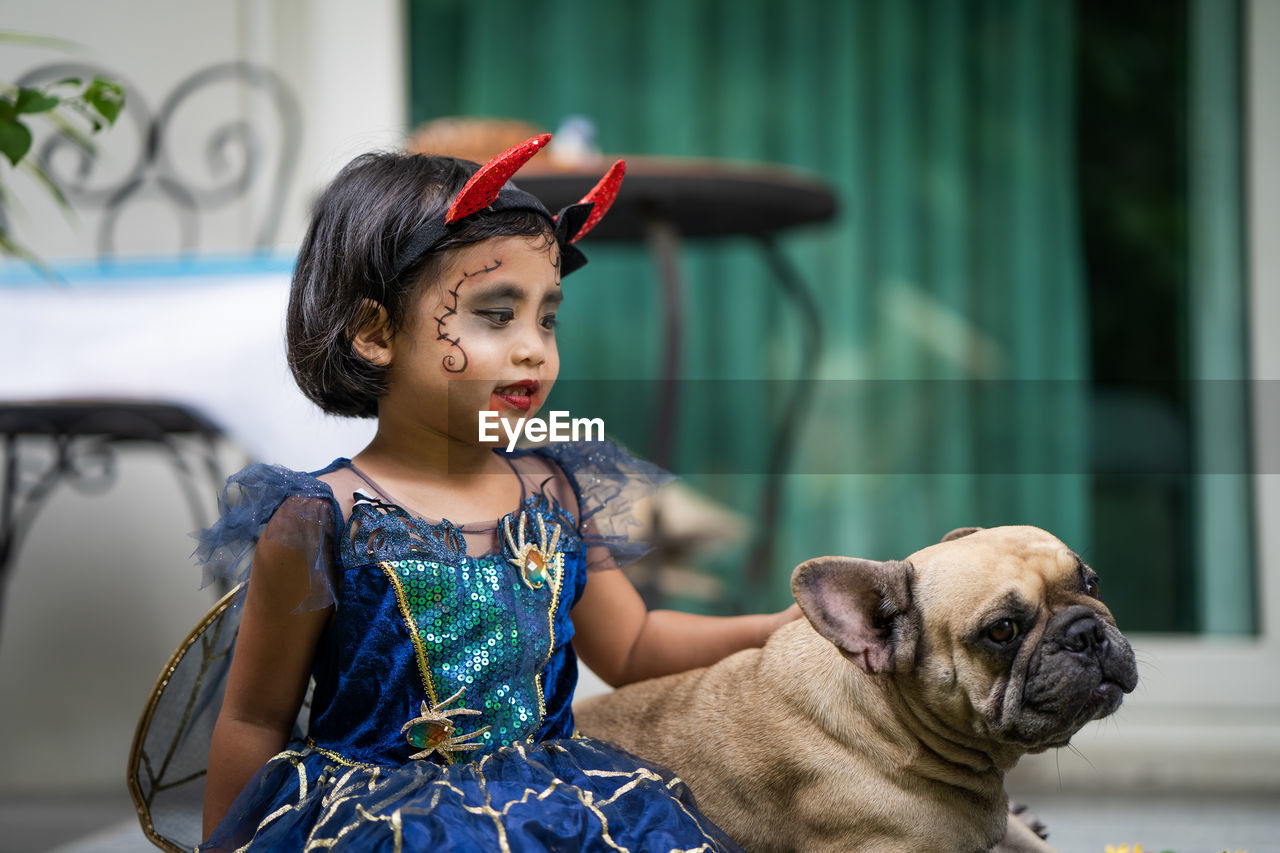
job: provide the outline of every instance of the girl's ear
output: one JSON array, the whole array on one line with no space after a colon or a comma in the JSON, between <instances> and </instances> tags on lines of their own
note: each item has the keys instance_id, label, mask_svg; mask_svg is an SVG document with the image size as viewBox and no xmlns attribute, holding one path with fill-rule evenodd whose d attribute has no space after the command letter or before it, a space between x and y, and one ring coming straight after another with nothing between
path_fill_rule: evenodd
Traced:
<instances>
[{"instance_id":1,"label":"girl's ear","mask_svg":"<svg viewBox=\"0 0 1280 853\"><path fill-rule=\"evenodd\" d=\"M363 299L362 312L356 330L351 339L352 346L356 353L368 362L384 367L390 365L392 356L391 346L393 337L386 308L372 299Z\"/></svg>"}]
</instances>

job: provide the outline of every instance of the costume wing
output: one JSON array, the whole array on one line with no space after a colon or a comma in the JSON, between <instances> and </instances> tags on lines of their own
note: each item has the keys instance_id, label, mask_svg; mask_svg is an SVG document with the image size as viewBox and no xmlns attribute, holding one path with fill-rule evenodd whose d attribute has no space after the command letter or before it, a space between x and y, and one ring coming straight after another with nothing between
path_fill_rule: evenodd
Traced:
<instances>
[{"instance_id":1,"label":"costume wing","mask_svg":"<svg viewBox=\"0 0 1280 853\"><path fill-rule=\"evenodd\" d=\"M210 739L222 700L239 626L244 588L242 583L219 600L177 648L161 673L147 701L135 733L128 764L128 785L145 835L156 847L176 853L192 850L201 843L203 802ZM310 711L309 695L295 726L294 736L302 737L304 716Z\"/></svg>"}]
</instances>

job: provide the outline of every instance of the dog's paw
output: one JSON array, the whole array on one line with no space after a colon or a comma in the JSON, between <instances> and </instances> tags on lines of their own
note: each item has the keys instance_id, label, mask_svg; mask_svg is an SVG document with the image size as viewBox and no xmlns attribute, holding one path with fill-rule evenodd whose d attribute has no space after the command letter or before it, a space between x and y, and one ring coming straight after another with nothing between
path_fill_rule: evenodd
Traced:
<instances>
[{"instance_id":1,"label":"dog's paw","mask_svg":"<svg viewBox=\"0 0 1280 853\"><path fill-rule=\"evenodd\" d=\"M1030 812L1026 804L1013 801L1010 801L1008 809L1010 816L1018 820L1034 832L1041 840L1047 840L1048 834L1047 827L1034 813Z\"/></svg>"}]
</instances>

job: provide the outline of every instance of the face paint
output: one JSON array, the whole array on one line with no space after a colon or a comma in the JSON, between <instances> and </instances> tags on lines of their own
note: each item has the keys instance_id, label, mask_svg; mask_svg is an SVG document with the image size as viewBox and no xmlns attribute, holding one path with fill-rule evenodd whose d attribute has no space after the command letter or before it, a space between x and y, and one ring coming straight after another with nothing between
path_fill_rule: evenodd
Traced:
<instances>
[{"instance_id":1,"label":"face paint","mask_svg":"<svg viewBox=\"0 0 1280 853\"><path fill-rule=\"evenodd\" d=\"M433 318L436 322L437 334L436 340L445 342L458 351L446 353L442 359L442 365L447 372L460 373L466 370L468 362L467 354L460 344L460 336L449 336L445 330L445 326L450 318L457 315L459 291L469 278L493 272L500 268L503 262L496 259L492 264L471 272L465 272L452 288L446 291L452 300L447 302L443 312ZM461 357L461 364L457 362L459 353Z\"/></svg>"},{"instance_id":2,"label":"face paint","mask_svg":"<svg viewBox=\"0 0 1280 853\"><path fill-rule=\"evenodd\" d=\"M409 308L404 325L395 336L386 394L380 399L380 418L470 443L480 442L478 427L481 412L496 412L501 421L532 417L544 403L559 373L554 319L562 294L555 264L556 241L551 241L551 255L543 238L496 237L450 251L450 259L437 282L425 283Z\"/></svg>"}]
</instances>

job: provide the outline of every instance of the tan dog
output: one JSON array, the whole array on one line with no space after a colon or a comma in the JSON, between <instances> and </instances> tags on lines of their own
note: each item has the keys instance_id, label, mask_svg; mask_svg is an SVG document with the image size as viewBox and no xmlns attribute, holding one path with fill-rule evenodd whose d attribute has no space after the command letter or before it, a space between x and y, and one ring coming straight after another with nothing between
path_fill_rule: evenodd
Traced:
<instances>
[{"instance_id":1,"label":"tan dog","mask_svg":"<svg viewBox=\"0 0 1280 853\"><path fill-rule=\"evenodd\" d=\"M1063 746L1086 723L1113 713L1138 682L1134 654L1097 595L1097 575L1060 541L1037 527L961 529L903 561L882 562L826 556L803 563L792 575L792 590L806 617L779 629L762 649L742 651L708 668L632 685L574 706L579 729L674 769L689 785L704 812L747 850L948 852L1053 850L1018 820L1008 821L1004 774L1023 754Z\"/></svg>"}]
</instances>

